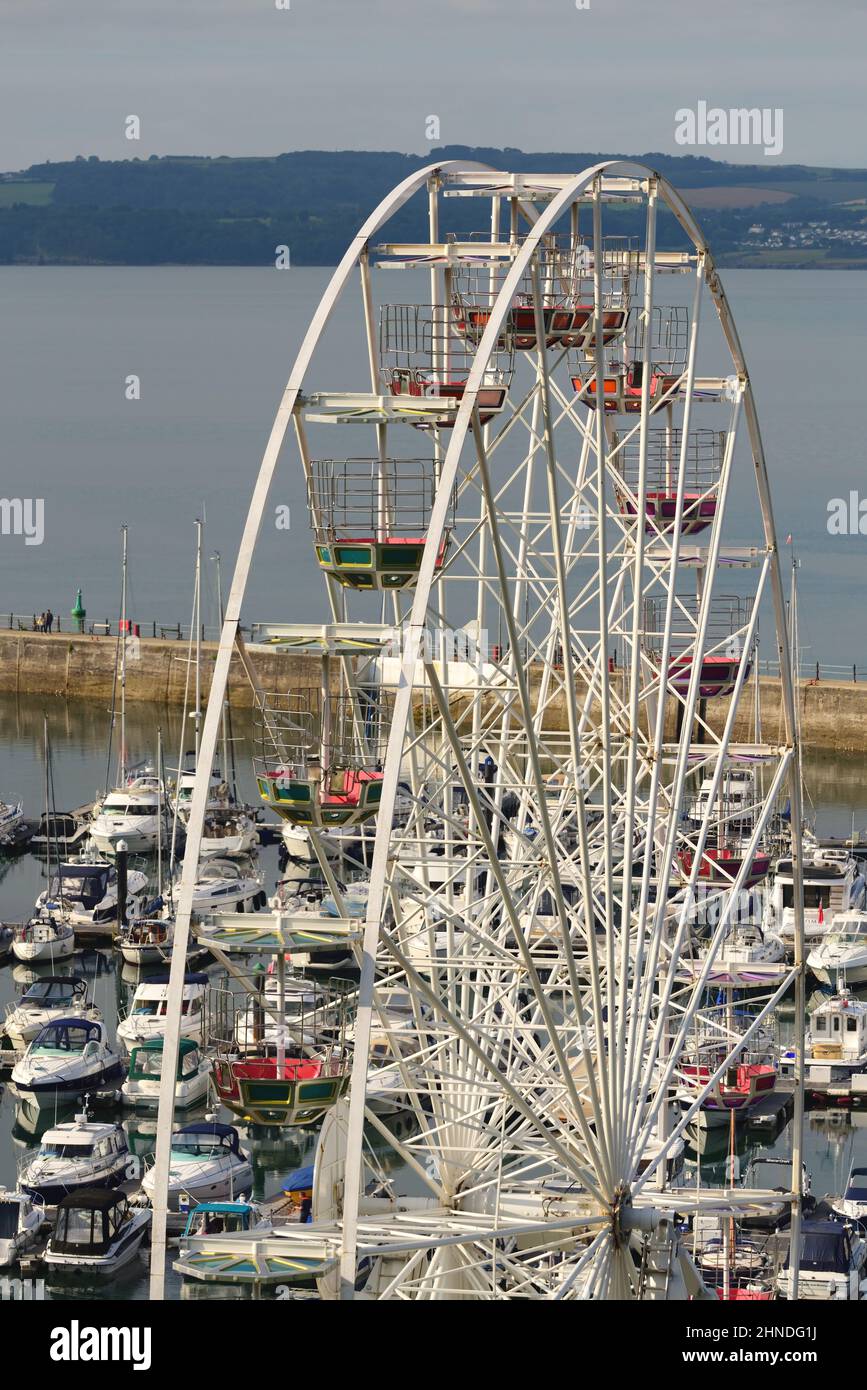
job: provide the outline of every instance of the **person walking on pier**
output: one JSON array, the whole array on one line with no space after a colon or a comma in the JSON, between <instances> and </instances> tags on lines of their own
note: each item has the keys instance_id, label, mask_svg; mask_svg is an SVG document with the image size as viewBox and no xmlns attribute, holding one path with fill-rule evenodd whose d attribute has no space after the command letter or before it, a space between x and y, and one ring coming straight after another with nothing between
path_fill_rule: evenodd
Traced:
<instances>
[{"instance_id":1,"label":"person walking on pier","mask_svg":"<svg viewBox=\"0 0 867 1390\"><path fill-rule=\"evenodd\" d=\"M45 615L45 631L51 635L52 632L54 617L52 610L48 609Z\"/></svg>"}]
</instances>

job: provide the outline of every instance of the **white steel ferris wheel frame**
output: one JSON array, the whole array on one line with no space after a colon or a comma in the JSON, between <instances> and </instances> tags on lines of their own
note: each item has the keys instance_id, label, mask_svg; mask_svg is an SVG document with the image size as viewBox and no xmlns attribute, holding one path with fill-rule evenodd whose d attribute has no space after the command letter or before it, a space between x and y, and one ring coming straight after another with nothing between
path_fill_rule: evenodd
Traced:
<instances>
[{"instance_id":1,"label":"white steel ferris wheel frame","mask_svg":"<svg viewBox=\"0 0 867 1390\"><path fill-rule=\"evenodd\" d=\"M674 215L696 249L696 283L682 435L686 442L693 396L699 303L703 284L711 294L738 382L738 402L746 420L764 534L761 585L769 587L775 616L784 727L782 754L771 792L789 783L796 925L794 967L787 979L796 989L795 1090L792 1154L792 1242L796 1249L800 1230L801 1137L803 1120L803 939L800 756L784 594L761 435L745 360L733 319L702 232L680 195L656 171L631 161L606 161L574 177L551 179L547 203L538 209L521 181L474 163L455 161L423 168L399 185L380 205L354 238L317 308L287 383L254 487L226 609L204 724L189 818L172 958L156 1150L151 1272L151 1297L164 1296L166 1201L182 991L194 885L205 818L210 770L216 753L231 660L237 647L248 670L251 664L240 634L241 607L277 461L291 422L300 430L297 412L308 367L337 302L356 267L361 271L373 392L378 391L369 269L370 242L382 226L419 190L430 190L430 246L439 242L438 197L444 177L488 180L493 199L511 198L530 224L490 309L444 453L402 653L376 829L362 951L341 1230L341 1297L352 1298L356 1279L366 1082L377 964L389 888L387 865L405 738L410 724L430 597L437 580L437 560L463 448L470 441L486 501L492 502L485 437L477 401L514 295L524 277L538 275L537 250L545 234L579 198L593 205L596 380L605 379L601 297L601 216L603 181L638 180L647 200L646 282L653 281L656 211L660 199ZM603 1068L600 1082L588 1075L600 1144L607 1148L611 1173L625 1144L648 1119L613 1122L610 1113L614 1084ZM425 679L434 696L442 726L466 786L476 828L485 840L485 819L433 664L424 663ZM540 352L539 383L543 463L556 497L553 393L544 350ZM627 989L628 962L628 932L622 962L615 962L613 932L608 932L607 1004L614 1009ZM587 1228L603 1225L566 1281L571 1286L612 1224L623 1220L610 1191L599 1195L612 1214L587 1220ZM599 500L600 654L607 652L605 582L607 559L604 508ZM580 835L585 834L583 797L577 774L581 761L574 695L567 703ZM558 526L551 527L563 633L570 631L561 539ZM604 409L596 409L594 445L600 500L604 484L607 444ZM639 431L639 466L646 467L650 372L643 371ZM644 527L638 523L634 562L635 594L643 592ZM697 657L688 686L686 728L690 730L700 694ZM627 802L635 819L637 752L633 738L628 765ZM569 641L562 642L563 688L575 690ZM631 670L630 722L638 727L638 668ZM607 677L603 671L598 682L603 728L610 718ZM522 708L530 710L520 659L514 669ZM490 869L508 901L508 888L498 877L495 849L487 836ZM611 873L610 806L606 806L604 854ZM563 1069L580 1128L584 1123L568 1067ZM641 946L658 962L658 944L642 927ZM494 537L492 548L504 589L503 550ZM551 828L540 796L541 831L551 844ZM683 786L688 736L679 755L678 786ZM635 1080L637 1064L634 1045L623 1064ZM719 530L714 528L709 565L719 554ZM510 1098L519 1110L528 1111L528 1103L516 1092ZM646 321L653 310L652 288L645 291ZM712 801L723 773L720 758L714 776ZM536 294L537 336L545 341ZM765 823L761 819L754 834L746 863ZM665 640L670 640L672 599L670 595ZM681 542L677 522L672 547L676 556ZM543 176L527 176L527 185L545 183ZM444 1015L458 1031L462 1023L445 1010ZM633 623L637 633L639 602L633 603ZM632 662L638 663L638 640L632 642ZM754 641L757 608L747 634ZM518 630L514 626L509 635L518 651ZM778 996L778 990L762 1011L765 1017ZM737 1209L739 1199L729 1192L730 1209ZM649 332L645 338L645 367L649 361ZM704 844L700 836L695 855L696 866ZM478 1047L466 1029L466 1046ZM645 918L655 914L643 899ZM730 892L743 883L743 869Z\"/></svg>"}]
</instances>

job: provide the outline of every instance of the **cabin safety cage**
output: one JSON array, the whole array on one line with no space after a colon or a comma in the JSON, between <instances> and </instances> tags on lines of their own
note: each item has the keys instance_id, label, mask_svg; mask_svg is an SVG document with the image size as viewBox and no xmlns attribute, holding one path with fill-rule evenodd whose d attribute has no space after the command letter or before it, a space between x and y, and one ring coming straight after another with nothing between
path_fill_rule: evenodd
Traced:
<instances>
[{"instance_id":1,"label":"cabin safety cage","mask_svg":"<svg viewBox=\"0 0 867 1390\"><path fill-rule=\"evenodd\" d=\"M800 902L800 768L786 610L765 456L746 360L709 246L682 196L652 168L615 160L572 174L515 173L454 160L416 171L386 197L353 238L314 315L282 396L246 515L204 722L179 897L153 1189L152 1296L164 1296L165 1210L182 977L198 854L230 663L240 659L254 690L259 730L256 775L263 802L304 830L359 970L348 1085L325 1110L317 1143L311 1222L285 1241L324 1299L660 1299L717 1297L681 1231L682 1221L760 1212L780 1196L749 1188L689 1190L671 1185L688 1127L735 1098L747 1104L772 1073L736 1074L742 1059L761 1055L768 1018L789 989L803 1018L803 912L796 907L791 959L752 992L750 1010L719 1024L707 991L746 887L767 873L769 828L788 799L795 901ZM244 593L277 467L303 476L312 515L310 571L321 575L328 620L304 623L296 607L260 635L270 653L287 653L287 679L268 695L241 627ZM717 801L732 763L756 769L755 808L736 845L719 844ZM804 1036L794 1026L791 1239L799 1250ZM359 886L338 880L330 858L336 834L365 837L362 917L350 913ZM779 716L767 738L754 656L761 613L762 641L779 656ZM270 941L279 964L304 915L272 910L245 938ZM361 350L336 381L321 346L334 330ZM693 956L695 908L712 888L717 910L699 964ZM481 654L471 663L430 637L470 633ZM306 652L319 694L294 686L288 658ZM659 211L679 226L680 250L657 248ZM371 1160L372 1137L394 1157L386 1183ZM713 1035L713 1056L689 1056L694 1038ZM386 1119L401 1113L400 1138Z\"/></svg>"}]
</instances>

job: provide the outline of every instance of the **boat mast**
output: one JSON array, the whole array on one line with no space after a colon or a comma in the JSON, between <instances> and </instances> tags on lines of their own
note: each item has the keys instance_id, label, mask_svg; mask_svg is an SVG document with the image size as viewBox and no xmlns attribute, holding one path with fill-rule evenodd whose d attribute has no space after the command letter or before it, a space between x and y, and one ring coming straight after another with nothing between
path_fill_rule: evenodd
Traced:
<instances>
[{"instance_id":1,"label":"boat mast","mask_svg":"<svg viewBox=\"0 0 867 1390\"><path fill-rule=\"evenodd\" d=\"M49 742L47 714L43 714L44 780L44 794L46 834L46 857L47 882L50 894L52 853L52 843L54 836L54 825L51 809L49 783L50 779L49 768Z\"/></svg>"},{"instance_id":2,"label":"boat mast","mask_svg":"<svg viewBox=\"0 0 867 1390\"><path fill-rule=\"evenodd\" d=\"M162 741L161 726L157 731L157 793L158 803L157 826L157 881L158 895L162 895L162 879L163 811L162 749Z\"/></svg>"},{"instance_id":3,"label":"boat mast","mask_svg":"<svg viewBox=\"0 0 867 1390\"><path fill-rule=\"evenodd\" d=\"M228 702L228 687L222 705L221 737L222 743L222 765L221 769L223 780L228 782L229 765L227 716ZM213 556L216 566L217 600L220 632L222 630L224 617L222 596L221 573L221 557L219 552L215 552ZM237 800L233 765L232 772L231 787L233 799Z\"/></svg>"},{"instance_id":4,"label":"boat mast","mask_svg":"<svg viewBox=\"0 0 867 1390\"><path fill-rule=\"evenodd\" d=\"M197 532L195 586L195 744L195 764L198 768L201 728L201 567L203 522L197 518L195 523Z\"/></svg>"},{"instance_id":5,"label":"boat mast","mask_svg":"<svg viewBox=\"0 0 867 1390\"><path fill-rule=\"evenodd\" d=\"M121 658L120 681L120 720L119 775L118 780L119 784L125 781L127 761L125 714L126 651L127 629L127 574L128 552L128 527L124 523L121 528L122 538L122 583L120 640Z\"/></svg>"}]
</instances>

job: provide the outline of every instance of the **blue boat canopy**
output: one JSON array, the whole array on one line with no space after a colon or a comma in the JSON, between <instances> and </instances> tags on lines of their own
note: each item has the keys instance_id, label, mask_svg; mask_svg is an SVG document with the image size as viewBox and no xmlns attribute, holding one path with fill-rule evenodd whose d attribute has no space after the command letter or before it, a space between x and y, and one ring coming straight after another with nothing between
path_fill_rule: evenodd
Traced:
<instances>
[{"instance_id":1,"label":"blue boat canopy","mask_svg":"<svg viewBox=\"0 0 867 1390\"><path fill-rule=\"evenodd\" d=\"M200 973L188 973L184 975L184 984L209 984L209 978L207 974L199 972ZM170 980L169 973L164 974L148 975L147 984L168 984Z\"/></svg>"},{"instance_id":2,"label":"blue boat canopy","mask_svg":"<svg viewBox=\"0 0 867 1390\"><path fill-rule=\"evenodd\" d=\"M314 1178L314 1166L310 1165L293 1171L282 1182L282 1190L285 1194L312 1189Z\"/></svg>"},{"instance_id":3,"label":"blue boat canopy","mask_svg":"<svg viewBox=\"0 0 867 1390\"><path fill-rule=\"evenodd\" d=\"M236 1129L232 1126L216 1122L201 1121L184 1126L177 1131L177 1135L201 1135L221 1140L228 1140L233 1153L242 1156L239 1144L239 1137Z\"/></svg>"},{"instance_id":4,"label":"blue boat canopy","mask_svg":"<svg viewBox=\"0 0 867 1390\"><path fill-rule=\"evenodd\" d=\"M835 1221L805 1221L802 1226L799 1265L800 1269L821 1272L847 1274L850 1269L851 1251L847 1232L845 1227ZM784 1267L789 1267L788 1255Z\"/></svg>"},{"instance_id":5,"label":"blue boat canopy","mask_svg":"<svg viewBox=\"0 0 867 1390\"><path fill-rule=\"evenodd\" d=\"M33 1043L34 1047L46 1045L68 1050L81 1047L91 1040L99 1041L102 1037L102 1026L98 1021L75 1018L66 1018L53 1021L43 1026Z\"/></svg>"}]
</instances>

